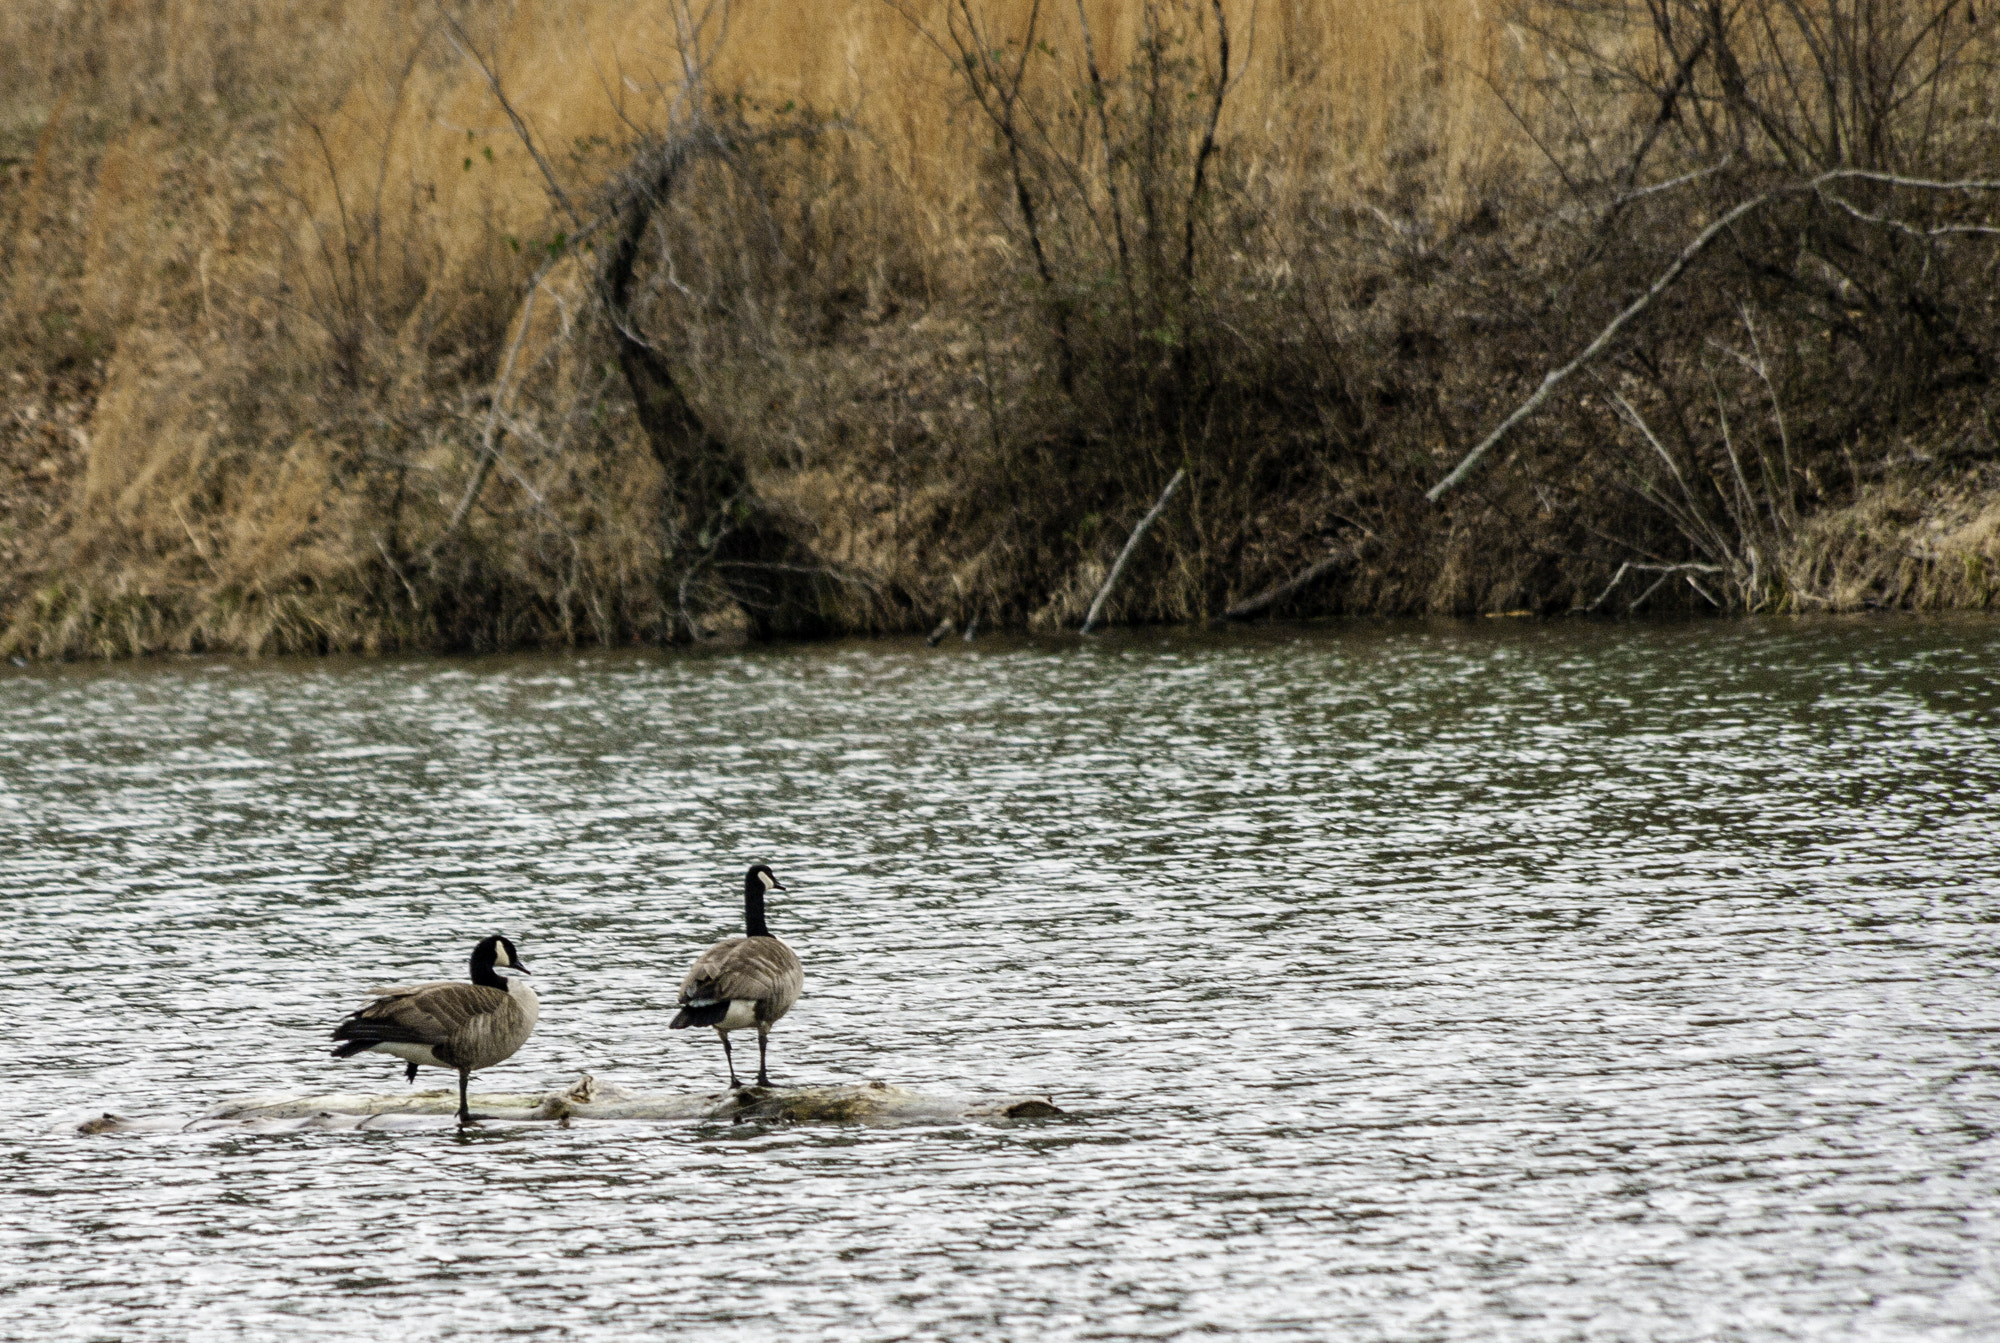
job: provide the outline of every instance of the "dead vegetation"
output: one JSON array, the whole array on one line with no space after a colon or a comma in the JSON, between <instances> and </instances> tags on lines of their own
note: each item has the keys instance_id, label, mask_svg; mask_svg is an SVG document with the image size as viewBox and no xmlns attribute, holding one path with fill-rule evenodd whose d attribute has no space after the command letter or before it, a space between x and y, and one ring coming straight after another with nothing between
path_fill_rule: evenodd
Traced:
<instances>
[{"instance_id":1,"label":"dead vegetation","mask_svg":"<svg viewBox=\"0 0 2000 1343\"><path fill-rule=\"evenodd\" d=\"M1990 606L1999 569L1997 16L1952 0L1535 3L1511 11L1179 0L858 0L834 5L405 3L376 6L29 0L0 14L1 539L8 650L47 658L161 651L457 648L968 626L1076 627L1121 564L1099 618L1172 621L1270 613Z\"/></svg>"}]
</instances>

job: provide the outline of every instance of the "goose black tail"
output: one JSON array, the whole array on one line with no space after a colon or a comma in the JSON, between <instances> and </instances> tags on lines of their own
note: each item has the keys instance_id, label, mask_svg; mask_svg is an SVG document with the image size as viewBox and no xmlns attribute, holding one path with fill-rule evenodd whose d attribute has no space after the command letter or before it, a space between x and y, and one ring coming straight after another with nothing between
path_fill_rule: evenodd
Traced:
<instances>
[{"instance_id":1,"label":"goose black tail","mask_svg":"<svg viewBox=\"0 0 2000 1343\"><path fill-rule=\"evenodd\" d=\"M681 1029L693 1026L718 1025L727 1015L730 1004L726 1001L706 1004L684 1006L669 1023L669 1029Z\"/></svg>"},{"instance_id":2,"label":"goose black tail","mask_svg":"<svg viewBox=\"0 0 2000 1343\"><path fill-rule=\"evenodd\" d=\"M350 1057L369 1049L373 1042L365 1040L348 1040L335 1046L331 1052L332 1056L338 1058Z\"/></svg>"}]
</instances>

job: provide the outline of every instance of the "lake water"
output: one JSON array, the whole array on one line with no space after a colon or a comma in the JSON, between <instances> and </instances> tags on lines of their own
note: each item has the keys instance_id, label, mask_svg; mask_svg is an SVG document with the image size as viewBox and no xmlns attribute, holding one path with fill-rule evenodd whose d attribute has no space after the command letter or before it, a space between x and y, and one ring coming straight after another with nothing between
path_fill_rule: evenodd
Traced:
<instances>
[{"instance_id":1,"label":"lake water","mask_svg":"<svg viewBox=\"0 0 2000 1343\"><path fill-rule=\"evenodd\" d=\"M312 662L194 660L0 674L0 890L9 1029L0 1038L0 1336L53 1340L555 1338L840 1339L1990 1339L2000 1335L2000 681L2000 621L1884 619L1634 626L1497 621L1194 633L1124 631L1095 642L851 643L712 653ZM544 1012L534 1039L473 1089L557 1088L586 1072L640 1091L715 1088L723 1063L712 1033L665 1029L679 978L701 947L740 928L742 870L763 857L788 884L770 919L806 962L807 995L772 1037L777 1082L882 1079L942 1095L1050 1094L1070 1119L894 1128L642 1123L379 1132L78 1134L90 1115L191 1116L242 1092L404 1091L395 1060L328 1058L329 1027L379 983L460 976L475 938L505 931L535 972Z\"/></svg>"}]
</instances>

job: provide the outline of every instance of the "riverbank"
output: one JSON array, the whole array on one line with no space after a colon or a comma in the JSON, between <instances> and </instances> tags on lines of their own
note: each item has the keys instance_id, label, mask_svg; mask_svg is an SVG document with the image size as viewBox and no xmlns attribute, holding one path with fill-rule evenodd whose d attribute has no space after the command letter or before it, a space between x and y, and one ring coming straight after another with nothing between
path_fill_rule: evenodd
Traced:
<instances>
[{"instance_id":1,"label":"riverbank","mask_svg":"<svg viewBox=\"0 0 2000 1343\"><path fill-rule=\"evenodd\" d=\"M7 283L0 300L0 553L5 652L33 657L457 648L1080 624L1139 522L1180 479L1104 604L1114 622L1267 614L1968 609L2000 600L2000 265L1993 195L1996 18L1899 4L1818 88L1787 79L1788 59L1829 35L1775 9L1766 30L1705 29L1697 9L1483 14L1447 4L1305 14L1224 6L831 5L810 18L739 4L725 26L609 2L541 16L494 4L409 12L187 2L155 11L27 4L0 21L13 66L0 114ZM1562 369L1547 396L1458 478L1455 467Z\"/></svg>"}]
</instances>

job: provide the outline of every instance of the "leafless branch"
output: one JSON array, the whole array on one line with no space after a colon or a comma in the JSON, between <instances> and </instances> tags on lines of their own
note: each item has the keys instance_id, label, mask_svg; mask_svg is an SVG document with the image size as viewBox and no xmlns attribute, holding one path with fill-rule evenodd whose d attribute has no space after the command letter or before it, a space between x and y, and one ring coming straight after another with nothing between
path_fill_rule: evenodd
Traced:
<instances>
[{"instance_id":1,"label":"leafless branch","mask_svg":"<svg viewBox=\"0 0 2000 1343\"><path fill-rule=\"evenodd\" d=\"M542 173L551 197L571 220L573 226L581 231L586 221L576 208L534 138L524 119L504 93L497 71L473 43L455 15L447 8L443 0L437 0L438 10L451 30L447 37L460 55L478 67L521 141Z\"/></svg>"},{"instance_id":2,"label":"leafless branch","mask_svg":"<svg viewBox=\"0 0 2000 1343\"><path fill-rule=\"evenodd\" d=\"M1223 614L1223 620L1242 620L1261 613L1285 601L1335 569L1358 558L1376 539L1374 533L1370 532L1358 540L1329 554L1284 582L1227 609Z\"/></svg>"},{"instance_id":3,"label":"leafless branch","mask_svg":"<svg viewBox=\"0 0 2000 1343\"><path fill-rule=\"evenodd\" d=\"M1864 180L1917 189L1953 192L2000 192L2000 181L1971 180L1950 182L1906 177L1861 169L1838 169L1822 173L1802 183L1773 188L1741 202L1707 225L1674 259L1645 292L1615 316L1583 350L1568 363L1546 375L1536 390L1460 461L1454 469L1425 494L1433 504L1467 477L1480 460L1514 427L1534 411L1563 382L1603 351L1623 328L1659 298L1708 246L1735 222L1776 198L1803 193L1818 193L1831 182L1842 180Z\"/></svg>"},{"instance_id":4,"label":"leafless branch","mask_svg":"<svg viewBox=\"0 0 2000 1343\"><path fill-rule=\"evenodd\" d=\"M1144 534L1164 511L1174 494L1185 480L1186 470L1182 468L1176 471L1149 512L1142 517L1132 530L1111 571L1097 593L1080 630L1081 634L1090 634L1099 621L1104 607Z\"/></svg>"},{"instance_id":5,"label":"leafless branch","mask_svg":"<svg viewBox=\"0 0 2000 1343\"><path fill-rule=\"evenodd\" d=\"M1720 606L1692 577L1698 573L1726 573L1721 565L1693 563L1667 564L1651 564L1627 561L1621 564L1608 585L1596 600L1583 609L1589 612L1597 611L1620 584L1628 572L1643 572L1656 573L1662 576L1626 609L1633 611L1663 583L1676 574L1686 576L1695 589L1715 605Z\"/></svg>"}]
</instances>

